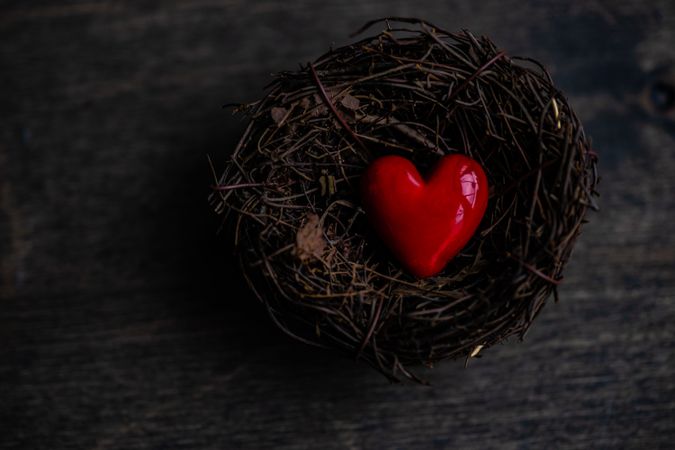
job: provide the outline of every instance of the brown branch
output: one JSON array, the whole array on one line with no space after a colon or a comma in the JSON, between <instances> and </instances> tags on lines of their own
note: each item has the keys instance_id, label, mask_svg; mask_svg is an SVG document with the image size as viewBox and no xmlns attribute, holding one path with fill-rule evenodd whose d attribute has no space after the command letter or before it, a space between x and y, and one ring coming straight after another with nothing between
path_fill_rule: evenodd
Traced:
<instances>
[{"instance_id":1,"label":"brown branch","mask_svg":"<svg viewBox=\"0 0 675 450\"><path fill-rule=\"evenodd\" d=\"M495 63L500 59L505 56L505 51L500 51L492 58L484 64L479 68L470 76L452 93L448 99L448 102L450 102L456 98L459 94L469 86L469 84L488 68Z\"/></svg>"},{"instance_id":2,"label":"brown branch","mask_svg":"<svg viewBox=\"0 0 675 450\"><path fill-rule=\"evenodd\" d=\"M347 123L344 118L338 111L334 104L329 97L327 92L324 87L312 63L309 63L310 70L320 92L321 96L323 100L335 116L344 129L346 130L361 147L363 149L367 151L367 147L365 145L355 132L351 129Z\"/></svg>"}]
</instances>

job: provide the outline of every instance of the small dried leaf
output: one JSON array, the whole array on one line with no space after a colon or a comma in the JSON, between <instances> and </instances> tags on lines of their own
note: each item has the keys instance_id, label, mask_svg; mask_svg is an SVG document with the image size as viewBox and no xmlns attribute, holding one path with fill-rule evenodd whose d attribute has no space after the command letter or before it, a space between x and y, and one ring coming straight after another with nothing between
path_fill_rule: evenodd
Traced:
<instances>
[{"instance_id":1,"label":"small dried leaf","mask_svg":"<svg viewBox=\"0 0 675 450\"><path fill-rule=\"evenodd\" d=\"M327 176L323 175L319 178L319 182L321 187L321 196L325 196L326 194L326 177Z\"/></svg>"},{"instance_id":2,"label":"small dried leaf","mask_svg":"<svg viewBox=\"0 0 675 450\"><path fill-rule=\"evenodd\" d=\"M305 262L313 258L320 259L326 247L326 242L324 239L319 217L315 214L308 214L305 223L298 231L296 237L296 245L295 254L301 261Z\"/></svg>"},{"instance_id":3,"label":"small dried leaf","mask_svg":"<svg viewBox=\"0 0 675 450\"><path fill-rule=\"evenodd\" d=\"M283 121L286 116L288 112L288 110L282 107L275 107L271 108L271 116L274 121L277 125L277 126L281 126Z\"/></svg>"},{"instance_id":4,"label":"small dried leaf","mask_svg":"<svg viewBox=\"0 0 675 450\"><path fill-rule=\"evenodd\" d=\"M329 195L334 195L336 192L336 180L334 176L333 175L329 175L328 178L328 190Z\"/></svg>"},{"instance_id":5,"label":"small dried leaf","mask_svg":"<svg viewBox=\"0 0 675 450\"><path fill-rule=\"evenodd\" d=\"M360 101L356 98L349 94L346 94L341 100L342 105L346 108L352 110L358 110L360 106Z\"/></svg>"},{"instance_id":6,"label":"small dried leaf","mask_svg":"<svg viewBox=\"0 0 675 450\"><path fill-rule=\"evenodd\" d=\"M480 352L484 346L483 344L478 344L473 350L470 355L471 358L477 357Z\"/></svg>"}]
</instances>

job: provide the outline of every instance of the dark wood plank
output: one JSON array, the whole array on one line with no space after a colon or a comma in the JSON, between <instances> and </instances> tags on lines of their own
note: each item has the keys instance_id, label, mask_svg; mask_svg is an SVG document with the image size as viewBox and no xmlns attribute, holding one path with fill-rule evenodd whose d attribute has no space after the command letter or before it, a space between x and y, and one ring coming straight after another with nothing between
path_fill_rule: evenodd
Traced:
<instances>
[{"instance_id":1,"label":"dark wood plank","mask_svg":"<svg viewBox=\"0 0 675 450\"><path fill-rule=\"evenodd\" d=\"M310 2L197 0L189 2L2 2L0 16L0 448L670 448L675 437L675 126L672 114L654 114L647 94L659 71L675 66L675 6L670 1L574 1L567 4L511 1L470 2L336 1ZM271 72L310 60L333 43L338 45L367 19L386 15L418 15L450 28L465 28L489 34L510 53L533 55L548 64L593 136L602 162L601 213L592 215L565 276L560 305L549 304L523 343L512 342L489 350L464 370L462 362L448 362L425 374L434 386L394 386L360 364L292 342L276 330L243 286L230 261L224 240L214 235L218 222L206 205L209 180L206 152L220 165L243 125L219 107L225 102L256 99Z\"/></svg>"}]
</instances>

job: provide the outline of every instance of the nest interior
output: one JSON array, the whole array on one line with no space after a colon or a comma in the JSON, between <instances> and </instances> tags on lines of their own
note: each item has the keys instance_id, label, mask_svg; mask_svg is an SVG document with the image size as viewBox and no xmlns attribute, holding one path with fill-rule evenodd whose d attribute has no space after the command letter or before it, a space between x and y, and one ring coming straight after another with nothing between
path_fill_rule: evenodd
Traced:
<instances>
[{"instance_id":1,"label":"nest interior","mask_svg":"<svg viewBox=\"0 0 675 450\"><path fill-rule=\"evenodd\" d=\"M522 337L550 295L555 292L588 208L595 208L596 157L579 121L543 66L530 58L509 57L485 37L476 37L467 31L451 33L418 19L390 19L366 24L382 26L383 32L329 52L298 70L278 73L261 100L237 108L249 118L248 126L213 188L210 200L218 213L224 213L247 282L280 328L303 342L338 349L365 360L392 380L405 377L420 381L410 367L449 358L467 357L514 334ZM475 236L438 276L419 280L406 273L373 233L360 205L359 178L370 162L381 155L396 154L411 159L423 174L444 154L464 153L482 164L490 184L488 208Z\"/></svg>"}]
</instances>

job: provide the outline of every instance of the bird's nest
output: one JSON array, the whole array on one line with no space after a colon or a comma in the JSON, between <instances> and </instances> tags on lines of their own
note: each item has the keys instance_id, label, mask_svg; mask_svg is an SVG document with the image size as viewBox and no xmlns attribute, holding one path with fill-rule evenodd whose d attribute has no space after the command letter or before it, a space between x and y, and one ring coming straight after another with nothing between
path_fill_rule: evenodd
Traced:
<instances>
[{"instance_id":1,"label":"bird's nest","mask_svg":"<svg viewBox=\"0 0 675 450\"><path fill-rule=\"evenodd\" d=\"M369 363L394 381L402 376L418 380L410 368L416 364L430 365L442 359L474 356L482 349L513 335L523 336L542 306L562 281L562 272L589 207L595 207L596 159L580 123L563 94L554 85L547 71L533 59L508 56L488 39L465 32L450 33L418 19L391 19L371 22L365 28L381 23L385 31L344 47L334 49L299 70L278 73L262 100L239 107L251 120L215 186L210 199L217 212L224 213L247 282L281 329L304 342L341 350ZM489 180L490 190L487 212L470 243L435 278L417 279L405 272L373 233L360 205L359 178L372 159L389 154L404 155L424 173L443 155L462 152L481 163Z\"/></svg>"}]
</instances>

